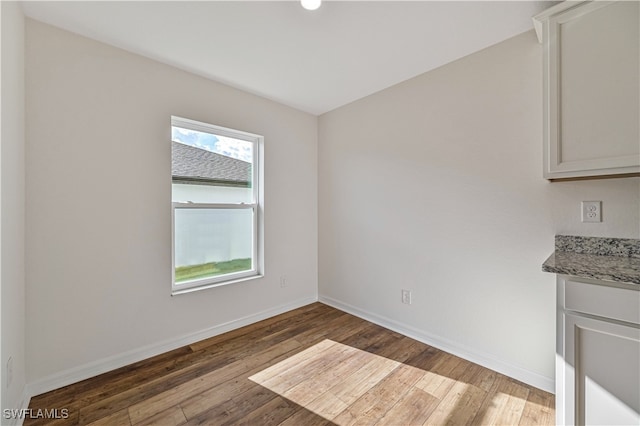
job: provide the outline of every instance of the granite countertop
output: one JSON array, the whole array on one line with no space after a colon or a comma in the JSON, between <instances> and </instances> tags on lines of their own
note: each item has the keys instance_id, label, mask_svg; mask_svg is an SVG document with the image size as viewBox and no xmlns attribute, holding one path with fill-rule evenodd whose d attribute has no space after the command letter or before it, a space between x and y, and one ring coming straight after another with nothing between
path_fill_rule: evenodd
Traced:
<instances>
[{"instance_id":1,"label":"granite countertop","mask_svg":"<svg viewBox=\"0 0 640 426\"><path fill-rule=\"evenodd\" d=\"M555 239L555 252L542 264L542 271L575 276L581 278L590 278L609 281L640 284L640 240L636 239L603 238L595 237L584 237L557 235Z\"/></svg>"}]
</instances>

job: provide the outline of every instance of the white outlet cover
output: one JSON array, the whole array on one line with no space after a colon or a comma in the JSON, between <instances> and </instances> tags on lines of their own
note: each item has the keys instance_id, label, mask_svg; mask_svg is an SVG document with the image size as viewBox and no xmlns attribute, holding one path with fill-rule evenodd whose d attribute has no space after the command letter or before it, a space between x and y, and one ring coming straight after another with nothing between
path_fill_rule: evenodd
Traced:
<instances>
[{"instance_id":1,"label":"white outlet cover","mask_svg":"<svg viewBox=\"0 0 640 426\"><path fill-rule=\"evenodd\" d=\"M405 290L403 289L401 294L402 298L402 303L405 304L411 304L411 291L409 290Z\"/></svg>"},{"instance_id":2,"label":"white outlet cover","mask_svg":"<svg viewBox=\"0 0 640 426\"><path fill-rule=\"evenodd\" d=\"M602 202L600 201L582 201L581 206L582 218L582 222L602 222L602 214L601 216L602 206L601 208Z\"/></svg>"},{"instance_id":3,"label":"white outlet cover","mask_svg":"<svg viewBox=\"0 0 640 426\"><path fill-rule=\"evenodd\" d=\"M6 381L6 385L7 389L11 384L13 379L13 361L12 357L9 357L6 367L6 376L7 374Z\"/></svg>"}]
</instances>

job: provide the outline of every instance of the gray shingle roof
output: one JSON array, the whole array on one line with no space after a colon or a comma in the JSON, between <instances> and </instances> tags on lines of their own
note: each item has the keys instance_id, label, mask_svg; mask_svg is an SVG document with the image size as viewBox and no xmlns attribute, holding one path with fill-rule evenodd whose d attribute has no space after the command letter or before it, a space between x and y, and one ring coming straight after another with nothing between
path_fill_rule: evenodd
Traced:
<instances>
[{"instance_id":1,"label":"gray shingle roof","mask_svg":"<svg viewBox=\"0 0 640 426\"><path fill-rule=\"evenodd\" d=\"M206 182L223 185L244 186L248 186L251 181L251 163L236 159L178 142L172 141L172 176L174 181L193 181Z\"/></svg>"}]
</instances>

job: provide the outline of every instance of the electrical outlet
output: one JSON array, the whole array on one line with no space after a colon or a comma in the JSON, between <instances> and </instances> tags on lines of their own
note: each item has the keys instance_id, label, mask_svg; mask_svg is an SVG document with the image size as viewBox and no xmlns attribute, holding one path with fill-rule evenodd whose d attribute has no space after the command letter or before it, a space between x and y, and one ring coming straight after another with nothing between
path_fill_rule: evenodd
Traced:
<instances>
[{"instance_id":1,"label":"electrical outlet","mask_svg":"<svg viewBox=\"0 0 640 426\"><path fill-rule=\"evenodd\" d=\"M411 304L411 292L412 291L403 289L401 292L401 299L403 304Z\"/></svg>"},{"instance_id":2,"label":"electrical outlet","mask_svg":"<svg viewBox=\"0 0 640 426\"><path fill-rule=\"evenodd\" d=\"M283 288L287 287L287 276L284 276L284 275L280 277L280 287Z\"/></svg>"},{"instance_id":3,"label":"electrical outlet","mask_svg":"<svg viewBox=\"0 0 640 426\"><path fill-rule=\"evenodd\" d=\"M601 201L582 201L581 205L582 207L582 222L602 222L601 209Z\"/></svg>"},{"instance_id":4,"label":"electrical outlet","mask_svg":"<svg viewBox=\"0 0 640 426\"><path fill-rule=\"evenodd\" d=\"M13 378L13 360L11 356L7 361L6 368L6 386L8 389L12 382Z\"/></svg>"}]
</instances>

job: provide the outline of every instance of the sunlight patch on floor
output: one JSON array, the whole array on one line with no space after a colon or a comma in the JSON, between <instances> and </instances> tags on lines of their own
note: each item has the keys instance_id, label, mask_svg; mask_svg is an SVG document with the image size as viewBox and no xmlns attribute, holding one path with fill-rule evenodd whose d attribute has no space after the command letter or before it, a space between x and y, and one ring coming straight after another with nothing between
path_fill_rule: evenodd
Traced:
<instances>
[{"instance_id":1,"label":"sunlight patch on floor","mask_svg":"<svg viewBox=\"0 0 640 426\"><path fill-rule=\"evenodd\" d=\"M357 418L359 423L368 419L377 420L379 424L397 424L399 418L410 416L421 423L433 412L440 401L437 396L445 394L455 380L330 340L325 340L250 377L252 381L339 425L352 424Z\"/></svg>"},{"instance_id":2,"label":"sunlight patch on floor","mask_svg":"<svg viewBox=\"0 0 640 426\"><path fill-rule=\"evenodd\" d=\"M498 392L494 395L490 402L477 420L482 424L497 424L501 423L508 424L517 424L520 420L527 401L528 392L523 386L512 383L505 384L509 388Z\"/></svg>"}]
</instances>

